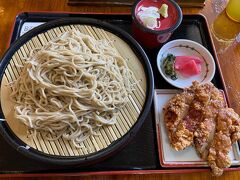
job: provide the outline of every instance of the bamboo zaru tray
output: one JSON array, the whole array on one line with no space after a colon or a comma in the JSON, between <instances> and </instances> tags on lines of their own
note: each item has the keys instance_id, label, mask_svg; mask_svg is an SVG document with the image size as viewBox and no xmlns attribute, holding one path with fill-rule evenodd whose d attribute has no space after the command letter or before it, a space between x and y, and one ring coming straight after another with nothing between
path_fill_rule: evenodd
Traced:
<instances>
[{"instance_id":1,"label":"bamboo zaru tray","mask_svg":"<svg viewBox=\"0 0 240 180\"><path fill-rule=\"evenodd\" d=\"M83 18L79 19L72 18L70 19L62 19L47 23L29 32L17 41L8 51L5 55L1 67L2 71L1 92L1 98L2 118L6 120L1 122L1 131L3 135L16 149L33 158L49 162L60 164L75 164L73 163L83 164L99 160L111 154L127 143L131 139L141 126L150 108L153 91L153 77L149 62L146 56L138 44L126 33L106 23L92 19ZM55 141L51 141L43 138L42 133L35 136L31 135L26 126L14 117L14 104L10 99L11 90L9 83L13 81L20 75L21 70L16 64L23 64L24 58L28 56L29 52L33 49L42 46L52 39L62 33L73 29L78 30L83 33L91 36L97 39L107 39L112 45L126 61L133 74L130 80L132 83L136 83L135 89L132 94L128 97L129 101L125 107L120 112L117 118L117 123L112 126L105 126L101 128L99 136L91 136L83 142L83 148L77 148L70 142L61 138Z\"/></svg>"}]
</instances>

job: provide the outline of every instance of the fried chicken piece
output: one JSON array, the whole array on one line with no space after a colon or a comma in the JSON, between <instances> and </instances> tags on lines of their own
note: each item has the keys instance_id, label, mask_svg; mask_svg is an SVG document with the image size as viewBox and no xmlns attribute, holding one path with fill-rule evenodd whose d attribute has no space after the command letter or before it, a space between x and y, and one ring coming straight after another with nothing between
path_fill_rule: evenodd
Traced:
<instances>
[{"instance_id":1,"label":"fried chicken piece","mask_svg":"<svg viewBox=\"0 0 240 180\"><path fill-rule=\"evenodd\" d=\"M185 89L183 93L177 95L169 101L164 110L164 117L165 123L167 128L171 146L176 150L182 150L189 146L193 143L194 133L203 119L203 115L205 110L205 106L209 103L212 89L215 87L210 83L201 85L197 82L193 82L193 85L189 88Z\"/></svg>"},{"instance_id":2,"label":"fried chicken piece","mask_svg":"<svg viewBox=\"0 0 240 180\"><path fill-rule=\"evenodd\" d=\"M188 132L183 132L186 130L182 127L178 125L186 115L188 111L189 107L189 106L193 100L194 96L192 92L190 92L184 91L184 92L173 97L163 109L164 115L164 119L165 123L168 133L169 140L172 147L177 150L181 150L185 147L189 146L192 142L193 137L193 133L188 134ZM178 133L175 132L178 130Z\"/></svg>"},{"instance_id":3,"label":"fried chicken piece","mask_svg":"<svg viewBox=\"0 0 240 180\"><path fill-rule=\"evenodd\" d=\"M217 121L216 132L212 143L211 144L209 151L208 159L208 163L212 170L213 174L213 175L218 176L222 175L223 171L223 168L230 167L231 163L231 161L229 157L228 158L228 154L231 149L232 143L240 139L240 123L239 114L235 113L233 109L229 108L224 108L219 111L217 118Z\"/></svg>"},{"instance_id":4,"label":"fried chicken piece","mask_svg":"<svg viewBox=\"0 0 240 180\"><path fill-rule=\"evenodd\" d=\"M216 176L221 176L223 173L223 168L228 167L232 164L231 163L229 156L228 158L228 153L231 147L231 140L229 136L220 131L220 132L215 133L214 139L210 148L209 151L208 159L208 163L212 170L213 175Z\"/></svg>"},{"instance_id":5,"label":"fried chicken piece","mask_svg":"<svg viewBox=\"0 0 240 180\"><path fill-rule=\"evenodd\" d=\"M223 94L216 88L212 85L211 86L210 99L208 103L204 108L203 117L203 119L194 133L194 144L196 149L198 153L202 159L206 160L208 155L210 146L214 136L216 124L216 118L220 109L221 109L227 106L224 100Z\"/></svg>"},{"instance_id":6,"label":"fried chicken piece","mask_svg":"<svg viewBox=\"0 0 240 180\"><path fill-rule=\"evenodd\" d=\"M201 114L199 111L195 111L193 108L192 110L190 105L189 112L182 120L178 125L176 128L175 134L173 136L172 146L177 150L182 150L189 146L193 143L194 133L195 129L198 127L198 123L201 119Z\"/></svg>"},{"instance_id":7,"label":"fried chicken piece","mask_svg":"<svg viewBox=\"0 0 240 180\"><path fill-rule=\"evenodd\" d=\"M211 83L201 84L197 82L193 82L193 85L171 99L164 108L164 118L171 146L176 150L182 150L194 143L195 147L201 158L207 160L209 165L212 169L213 175L218 176L223 173L223 168L229 167L231 165L231 161L228 156L232 143L240 139L240 122L239 115L230 108L226 108L226 104L222 93Z\"/></svg>"},{"instance_id":8,"label":"fried chicken piece","mask_svg":"<svg viewBox=\"0 0 240 180\"><path fill-rule=\"evenodd\" d=\"M216 126L215 119L211 118L205 118L200 124L198 129L194 132L194 145L196 149L196 150L201 158L205 160L207 159L209 153L209 149L215 133L215 128Z\"/></svg>"}]
</instances>

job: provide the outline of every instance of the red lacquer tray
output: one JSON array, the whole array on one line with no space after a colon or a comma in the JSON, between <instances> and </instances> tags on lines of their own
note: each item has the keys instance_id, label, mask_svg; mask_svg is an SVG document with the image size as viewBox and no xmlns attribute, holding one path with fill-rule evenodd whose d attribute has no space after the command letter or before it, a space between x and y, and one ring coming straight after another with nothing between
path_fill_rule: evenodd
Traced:
<instances>
[{"instance_id":1,"label":"red lacquer tray","mask_svg":"<svg viewBox=\"0 0 240 180\"><path fill-rule=\"evenodd\" d=\"M131 174L178 173L195 172L209 171L209 168L205 167L199 167L195 168L191 167L185 168L170 168L162 167L159 160L159 156L155 123L154 108L153 103L151 110L142 127L131 143L113 157L111 157L99 163L90 166L80 167L75 166L73 167L58 166L35 161L22 155L16 151L0 136L0 177L21 176L68 176L91 175L104 175ZM29 12L25 12L19 14L16 18L12 31L12 37L9 42L9 44L15 41L21 34L35 26L48 21L65 17L85 17L98 19L106 21L123 29L127 32L131 34L131 26L132 20L130 14L71 14L67 13ZM189 39L198 42L207 48L213 56L216 62L217 67L215 75L212 82L220 89L225 89L224 82L220 72L217 59L210 35L206 20L202 15L184 15L182 23L174 33L169 41L175 39ZM154 74L156 89L172 89L174 88L163 79L157 69L156 59L159 48L153 49L145 49L145 53L149 56ZM239 170L239 167L231 167L226 170Z\"/></svg>"}]
</instances>

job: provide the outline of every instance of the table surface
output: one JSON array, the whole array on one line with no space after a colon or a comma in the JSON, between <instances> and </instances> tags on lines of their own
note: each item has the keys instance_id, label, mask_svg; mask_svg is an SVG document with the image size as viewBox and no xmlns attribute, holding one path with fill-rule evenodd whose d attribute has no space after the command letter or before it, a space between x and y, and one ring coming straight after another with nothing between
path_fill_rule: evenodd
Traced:
<instances>
[{"instance_id":1,"label":"table surface","mask_svg":"<svg viewBox=\"0 0 240 180\"><path fill-rule=\"evenodd\" d=\"M229 97L229 104L236 112L240 113L240 78L238 78L240 67L240 44L235 44L234 39L235 35L240 32L240 23L232 22L226 15L225 10L221 13L216 12L216 10L213 5L213 0L207 0L204 8L182 8L183 13L200 13L206 16L215 47L226 86L226 91ZM78 12L85 13L89 12L110 13L121 13L125 12L130 13L131 7L127 7L101 6L97 7L89 5L81 6L67 6L67 0L0 0L0 56L1 58L8 47L7 43L11 35L11 30L15 17L19 12L28 11L57 11ZM126 180L131 179L131 180L150 179L185 179L183 180L192 179L216 179L211 176L210 172L205 172L203 173L175 174L130 175L112 176L104 176L80 177L84 180L91 179L116 179L114 180L122 179ZM240 179L240 172L225 172L219 179ZM47 177L50 179L67 179L71 177ZM71 179L76 179L79 177L73 177ZM12 179L2 177L2 179Z\"/></svg>"}]
</instances>

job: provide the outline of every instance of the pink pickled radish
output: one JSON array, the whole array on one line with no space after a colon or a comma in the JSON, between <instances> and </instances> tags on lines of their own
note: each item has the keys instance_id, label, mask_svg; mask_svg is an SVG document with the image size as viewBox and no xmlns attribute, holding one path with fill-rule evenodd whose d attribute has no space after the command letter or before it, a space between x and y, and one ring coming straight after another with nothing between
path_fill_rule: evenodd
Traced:
<instances>
[{"instance_id":1,"label":"pink pickled radish","mask_svg":"<svg viewBox=\"0 0 240 180\"><path fill-rule=\"evenodd\" d=\"M179 73L183 75L185 77L189 77L200 74L201 70L201 65L203 61L203 60L198 57L194 56L176 56L175 63L175 70L179 71Z\"/></svg>"}]
</instances>

